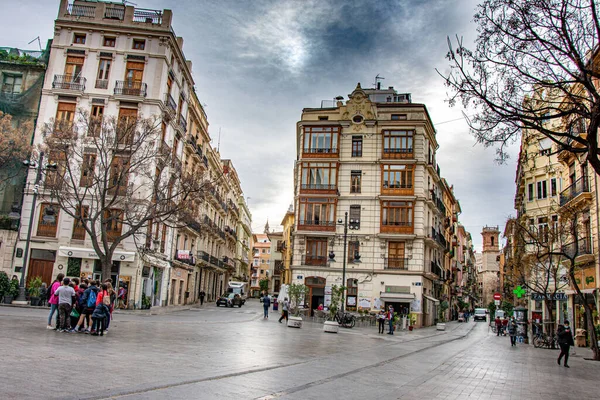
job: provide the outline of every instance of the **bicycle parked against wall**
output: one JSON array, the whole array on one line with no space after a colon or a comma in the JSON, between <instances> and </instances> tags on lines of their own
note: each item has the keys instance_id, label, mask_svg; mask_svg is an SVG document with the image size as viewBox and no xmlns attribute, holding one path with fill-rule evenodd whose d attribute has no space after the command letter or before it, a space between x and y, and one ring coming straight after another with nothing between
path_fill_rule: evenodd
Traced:
<instances>
[{"instance_id":1,"label":"bicycle parked against wall","mask_svg":"<svg viewBox=\"0 0 600 400\"><path fill-rule=\"evenodd\" d=\"M334 321L338 322L339 325L346 328L350 328L354 327L356 323L356 320L355 316L350 313L346 312L343 313L340 311L335 314L335 315L333 319Z\"/></svg>"},{"instance_id":2,"label":"bicycle parked against wall","mask_svg":"<svg viewBox=\"0 0 600 400\"><path fill-rule=\"evenodd\" d=\"M533 339L533 344L535 348L539 348L543 347L548 348L557 349L559 348L556 335L552 335L546 334L540 332L535 335Z\"/></svg>"}]
</instances>

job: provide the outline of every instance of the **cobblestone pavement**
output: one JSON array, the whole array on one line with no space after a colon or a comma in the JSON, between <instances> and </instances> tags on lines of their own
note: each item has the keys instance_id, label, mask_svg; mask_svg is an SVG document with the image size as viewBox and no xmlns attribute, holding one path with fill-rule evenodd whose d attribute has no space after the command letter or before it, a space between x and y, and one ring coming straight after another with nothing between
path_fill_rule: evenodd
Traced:
<instances>
[{"instance_id":1,"label":"cobblestone pavement","mask_svg":"<svg viewBox=\"0 0 600 400\"><path fill-rule=\"evenodd\" d=\"M511 348L508 338L494 336L484 323L449 323L447 332L438 332L431 328L380 336L375 327L357 327L350 330L342 329L338 335L322 333L322 324L306 322L301 329L292 329L278 323L274 312L269 320L262 320L262 308L257 301L252 300L240 309L217 308L212 304L200 308L153 316L124 312L116 315L107 337L58 333L45 329L46 310L0 307L0 333L3 372L0 376L0 399L54 398L67 399L280 399L321 399L335 396L341 399L495 399L598 399L600 391L600 363L584 360L588 350L578 349L568 369L556 364L557 351L537 349L523 344Z\"/></svg>"}]
</instances>

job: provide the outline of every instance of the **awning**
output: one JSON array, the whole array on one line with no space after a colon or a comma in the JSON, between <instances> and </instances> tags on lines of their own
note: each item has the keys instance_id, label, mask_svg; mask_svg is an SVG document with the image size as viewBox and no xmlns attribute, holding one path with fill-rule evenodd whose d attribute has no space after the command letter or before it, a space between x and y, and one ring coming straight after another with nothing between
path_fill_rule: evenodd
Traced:
<instances>
[{"instance_id":1,"label":"awning","mask_svg":"<svg viewBox=\"0 0 600 400\"><path fill-rule=\"evenodd\" d=\"M58 250L58 256L88 259L100 259L96 253L93 249L89 248L81 248L60 246ZM113 254L112 261L132 262L135 261L136 252L115 251Z\"/></svg>"},{"instance_id":2,"label":"awning","mask_svg":"<svg viewBox=\"0 0 600 400\"><path fill-rule=\"evenodd\" d=\"M414 294L410 293L390 293L386 292L380 294L380 299L383 301L392 301L399 300L410 301L414 300Z\"/></svg>"},{"instance_id":3,"label":"awning","mask_svg":"<svg viewBox=\"0 0 600 400\"><path fill-rule=\"evenodd\" d=\"M593 291L599 290L596 288L593 288L589 289L584 289L580 291L585 294L585 293L590 294L595 292ZM575 295L578 293L574 290L564 290L564 293L568 295Z\"/></svg>"},{"instance_id":4,"label":"awning","mask_svg":"<svg viewBox=\"0 0 600 400\"><path fill-rule=\"evenodd\" d=\"M429 296L425 295L423 295L423 297L437 304L437 303L441 302L439 300Z\"/></svg>"}]
</instances>

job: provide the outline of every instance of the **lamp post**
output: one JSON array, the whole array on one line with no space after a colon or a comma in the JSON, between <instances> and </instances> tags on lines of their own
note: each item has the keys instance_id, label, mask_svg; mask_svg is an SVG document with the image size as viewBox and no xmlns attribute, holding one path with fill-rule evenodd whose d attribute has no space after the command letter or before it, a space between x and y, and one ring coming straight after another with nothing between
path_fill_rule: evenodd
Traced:
<instances>
[{"instance_id":1,"label":"lamp post","mask_svg":"<svg viewBox=\"0 0 600 400\"><path fill-rule=\"evenodd\" d=\"M344 226L343 243L343 257L342 280L342 287L345 288L346 280L347 249L347 239L349 226L348 221L348 212L345 211L344 220L338 218L337 225ZM350 219L350 229L359 229L360 223L359 219ZM342 299L341 312L343 313L345 310L346 288L342 291ZM355 261L359 260L360 256L355 248L354 257ZM330 261L334 261L335 255L332 250L329 255Z\"/></svg>"},{"instance_id":2,"label":"lamp post","mask_svg":"<svg viewBox=\"0 0 600 400\"><path fill-rule=\"evenodd\" d=\"M40 152L39 158L37 164L36 176L34 182L32 202L30 215L27 234L25 249L23 257L23 264L21 272L19 296L13 301L18 304L26 304L26 296L25 292L26 286L26 281L25 283L29 251L30 241L31 239L33 222L35 214L35 208L39 190L39 186L41 182L43 168L42 165L44 153ZM44 222L52 223L56 220L52 209L52 212L48 212L48 214L43 216ZM35 168L35 163L31 163L30 161L25 161L24 165ZM56 169L56 165L48 165L47 169Z\"/></svg>"}]
</instances>

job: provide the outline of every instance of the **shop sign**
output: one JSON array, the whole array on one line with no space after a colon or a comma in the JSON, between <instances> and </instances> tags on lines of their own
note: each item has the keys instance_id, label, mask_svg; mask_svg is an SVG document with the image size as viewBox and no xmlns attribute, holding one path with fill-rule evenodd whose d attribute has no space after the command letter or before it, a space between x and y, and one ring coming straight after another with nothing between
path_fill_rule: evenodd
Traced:
<instances>
[{"instance_id":1,"label":"shop sign","mask_svg":"<svg viewBox=\"0 0 600 400\"><path fill-rule=\"evenodd\" d=\"M545 294L537 293L532 293L531 298L536 301L548 300L553 301L566 301L568 296L564 293Z\"/></svg>"},{"instance_id":2,"label":"shop sign","mask_svg":"<svg viewBox=\"0 0 600 400\"><path fill-rule=\"evenodd\" d=\"M190 258L191 252L188 250L178 250L177 254L177 258L180 260L189 260Z\"/></svg>"}]
</instances>

